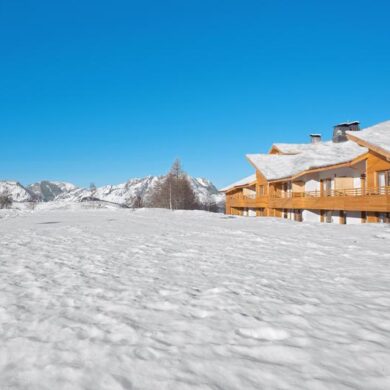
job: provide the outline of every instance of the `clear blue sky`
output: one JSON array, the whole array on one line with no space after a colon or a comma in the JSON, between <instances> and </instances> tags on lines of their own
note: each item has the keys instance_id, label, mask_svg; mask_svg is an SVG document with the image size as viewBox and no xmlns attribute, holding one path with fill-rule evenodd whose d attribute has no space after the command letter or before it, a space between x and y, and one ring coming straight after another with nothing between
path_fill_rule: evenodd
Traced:
<instances>
[{"instance_id":1,"label":"clear blue sky","mask_svg":"<svg viewBox=\"0 0 390 390\"><path fill-rule=\"evenodd\" d=\"M330 137L332 126L340 121L359 120L367 126L390 118L390 1L334 0L228 0L92 1L0 0L0 179L17 179L25 184L42 179L65 180L79 185L119 183L133 177L164 173L176 157L180 157L186 170L192 175L208 177L221 187L253 172L243 156L247 153L266 152L272 142L306 142L311 130Z\"/></svg>"}]
</instances>

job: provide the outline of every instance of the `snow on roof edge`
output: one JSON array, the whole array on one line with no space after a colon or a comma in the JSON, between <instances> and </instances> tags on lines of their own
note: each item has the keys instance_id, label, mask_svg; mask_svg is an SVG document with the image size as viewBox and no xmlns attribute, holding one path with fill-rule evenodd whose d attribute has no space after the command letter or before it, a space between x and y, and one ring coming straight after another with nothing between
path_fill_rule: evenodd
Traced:
<instances>
[{"instance_id":1,"label":"snow on roof edge","mask_svg":"<svg viewBox=\"0 0 390 390\"><path fill-rule=\"evenodd\" d=\"M363 143L367 146L373 148L377 148L381 150L387 154L390 154L390 120L384 121L363 129L359 131L346 131L346 135L355 138Z\"/></svg>"},{"instance_id":2,"label":"snow on roof edge","mask_svg":"<svg viewBox=\"0 0 390 390\"><path fill-rule=\"evenodd\" d=\"M252 182L256 181L256 174L253 174L249 176L242 179L227 186L220 189L218 190L221 192L225 192L230 189L241 186L249 184Z\"/></svg>"},{"instance_id":3,"label":"snow on roof edge","mask_svg":"<svg viewBox=\"0 0 390 390\"><path fill-rule=\"evenodd\" d=\"M279 180L296 176L308 170L331 167L343 163L349 162L367 152L367 148L362 147L352 141L348 141L343 143L334 143L330 142L324 143L310 144L311 147L297 154L284 154L280 155L272 154L250 154L246 156L250 163L265 176L266 180Z\"/></svg>"}]
</instances>

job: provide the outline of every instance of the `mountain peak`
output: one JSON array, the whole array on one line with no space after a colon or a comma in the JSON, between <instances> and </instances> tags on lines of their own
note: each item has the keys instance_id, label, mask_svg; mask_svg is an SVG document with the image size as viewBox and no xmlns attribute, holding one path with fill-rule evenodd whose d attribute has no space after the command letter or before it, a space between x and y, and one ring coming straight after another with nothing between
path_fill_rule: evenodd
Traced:
<instances>
[{"instance_id":1,"label":"mountain peak","mask_svg":"<svg viewBox=\"0 0 390 390\"><path fill-rule=\"evenodd\" d=\"M142 178L132 178L125 182L117 185L107 185L99 187L94 190L87 188L80 188L71 183L59 181L44 180L31 184L26 187L15 181L0 181L0 194L6 193L10 195L15 202L26 202L39 201L43 202L54 201L79 202L91 198L95 198L100 200L123 205L124 204L132 206L141 199L141 203L146 206L150 204L151 196L155 187L164 180L165 176L147 176ZM195 178L187 175L188 179L195 194L201 204L206 205L214 203L222 210L224 205L224 195L218 192L212 182L204 178Z\"/></svg>"}]
</instances>

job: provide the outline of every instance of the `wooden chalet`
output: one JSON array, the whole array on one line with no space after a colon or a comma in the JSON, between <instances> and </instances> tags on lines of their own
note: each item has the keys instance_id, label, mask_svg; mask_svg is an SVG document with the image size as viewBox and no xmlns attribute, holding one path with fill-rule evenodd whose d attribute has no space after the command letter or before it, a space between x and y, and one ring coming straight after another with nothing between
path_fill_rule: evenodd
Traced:
<instances>
[{"instance_id":1,"label":"wooden chalet","mask_svg":"<svg viewBox=\"0 0 390 390\"><path fill-rule=\"evenodd\" d=\"M288 218L297 221L311 221L346 224L372 222L390 223L390 120L365 129L360 130L358 122L343 123L335 126L332 141L322 142L320 134L312 134L310 144L273 144L268 154L251 154L246 157L255 170L254 174L222 189L226 196L226 214L250 216L267 216Z\"/></svg>"}]
</instances>

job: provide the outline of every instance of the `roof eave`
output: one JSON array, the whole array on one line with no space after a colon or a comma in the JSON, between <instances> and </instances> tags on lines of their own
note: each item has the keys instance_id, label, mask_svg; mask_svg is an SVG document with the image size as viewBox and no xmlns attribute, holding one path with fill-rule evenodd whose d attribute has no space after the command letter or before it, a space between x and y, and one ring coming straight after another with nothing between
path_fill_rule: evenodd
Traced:
<instances>
[{"instance_id":1,"label":"roof eave","mask_svg":"<svg viewBox=\"0 0 390 390\"><path fill-rule=\"evenodd\" d=\"M353 135L347 133L347 138L350 140L355 142L360 145L372 150L377 153L384 156L389 162L390 160L390 152L376 145L371 144L371 143Z\"/></svg>"},{"instance_id":2,"label":"roof eave","mask_svg":"<svg viewBox=\"0 0 390 390\"><path fill-rule=\"evenodd\" d=\"M259 168L252 162L248 156L247 154L245 157L247 160L252 166L256 171L256 173L259 173L262 177L264 179L267 181L269 181L269 180Z\"/></svg>"}]
</instances>

